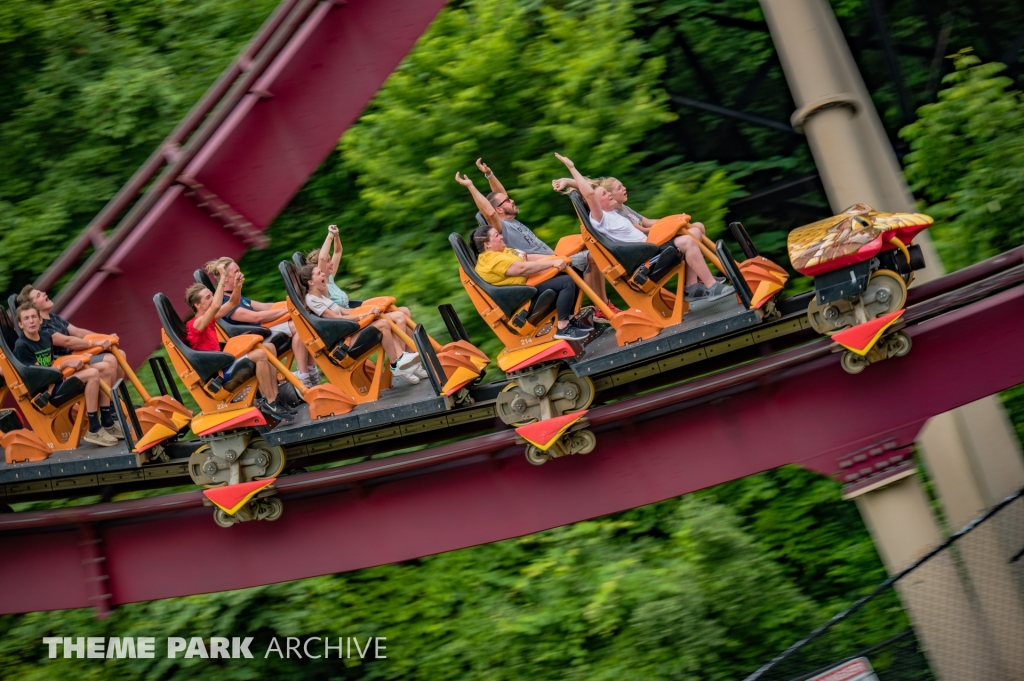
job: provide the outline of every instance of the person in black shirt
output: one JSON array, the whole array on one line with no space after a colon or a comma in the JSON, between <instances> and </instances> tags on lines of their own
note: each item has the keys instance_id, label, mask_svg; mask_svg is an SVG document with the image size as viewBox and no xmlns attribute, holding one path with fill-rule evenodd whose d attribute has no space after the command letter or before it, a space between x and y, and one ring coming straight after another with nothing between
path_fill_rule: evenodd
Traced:
<instances>
[{"instance_id":1,"label":"person in black shirt","mask_svg":"<svg viewBox=\"0 0 1024 681\"><path fill-rule=\"evenodd\" d=\"M55 359L77 352L94 348L101 348L104 352L93 355L89 365L97 370L101 379L109 386L115 385L117 381L126 378L124 373L110 349L110 340L87 340L85 336L95 334L92 331L75 326L52 311L54 304L45 292L36 289L31 285L27 285L20 292L17 299L17 305L30 304L39 312L41 321L40 332L50 336ZM101 408L101 421L112 425L104 427L110 434L119 439L124 439L124 435L119 424L115 421L109 407Z\"/></svg>"},{"instance_id":2,"label":"person in black shirt","mask_svg":"<svg viewBox=\"0 0 1024 681\"><path fill-rule=\"evenodd\" d=\"M15 344L14 355L22 364L48 367L53 365L54 359L52 334L40 330L41 322L39 313L30 303L19 306L16 313L18 326L22 331L22 335ZM100 374L96 368L84 366L80 361L71 359L62 364L76 371L73 375L86 383L84 392L89 426L88 431L83 437L84 441L101 446L112 446L117 444L117 439L105 429L100 419L99 409L102 404L107 407L109 415L110 398L100 391ZM62 381L52 386L51 391L58 390Z\"/></svg>"}]
</instances>

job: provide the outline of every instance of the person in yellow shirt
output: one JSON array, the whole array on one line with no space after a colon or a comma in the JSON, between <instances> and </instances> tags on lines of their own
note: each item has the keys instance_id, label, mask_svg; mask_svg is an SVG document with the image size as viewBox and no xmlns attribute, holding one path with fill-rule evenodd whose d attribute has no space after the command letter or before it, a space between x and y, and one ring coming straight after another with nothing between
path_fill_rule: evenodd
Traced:
<instances>
[{"instance_id":1,"label":"person in yellow shirt","mask_svg":"<svg viewBox=\"0 0 1024 681\"><path fill-rule=\"evenodd\" d=\"M478 254L475 270L483 280L497 286L526 285L528 275L543 273L553 267L561 273L535 286L538 295L547 290L556 291L556 306L558 317L558 330L553 338L582 341L589 337L589 331L576 321L573 315L577 293L577 286L568 275L562 273L566 266L565 261L538 254L527 254L505 246L504 237L493 226L478 227L472 234L473 245Z\"/></svg>"}]
</instances>

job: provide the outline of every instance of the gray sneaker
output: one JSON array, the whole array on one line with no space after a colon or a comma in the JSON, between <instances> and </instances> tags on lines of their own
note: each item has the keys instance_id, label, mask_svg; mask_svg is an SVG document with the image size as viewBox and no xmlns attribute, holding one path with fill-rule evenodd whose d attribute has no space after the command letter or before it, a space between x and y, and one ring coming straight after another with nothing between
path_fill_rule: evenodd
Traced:
<instances>
[{"instance_id":1,"label":"gray sneaker","mask_svg":"<svg viewBox=\"0 0 1024 681\"><path fill-rule=\"evenodd\" d=\"M699 281L684 288L684 301L689 303L704 300L706 300L708 295L708 288L701 282Z\"/></svg>"},{"instance_id":2,"label":"gray sneaker","mask_svg":"<svg viewBox=\"0 0 1024 681\"><path fill-rule=\"evenodd\" d=\"M721 281L716 281L716 283L711 287L707 289L707 296L705 300L714 300L728 295L735 294L735 290L732 286L728 285Z\"/></svg>"}]
</instances>

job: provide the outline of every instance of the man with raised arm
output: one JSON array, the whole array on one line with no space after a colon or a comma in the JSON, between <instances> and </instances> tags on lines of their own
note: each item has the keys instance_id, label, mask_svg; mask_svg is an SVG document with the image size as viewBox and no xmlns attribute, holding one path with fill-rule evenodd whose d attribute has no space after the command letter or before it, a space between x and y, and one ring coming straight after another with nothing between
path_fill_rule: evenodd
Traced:
<instances>
[{"instance_id":1,"label":"man with raised arm","mask_svg":"<svg viewBox=\"0 0 1024 681\"><path fill-rule=\"evenodd\" d=\"M622 242L647 242L647 235L629 219L615 211L617 203L608 190L584 177L570 159L555 152L554 156L568 168L579 191L590 209L589 216L591 228L610 239ZM734 293L734 289L712 275L694 238L688 235L675 236L672 243L680 252L686 263L684 287L684 300L688 302L710 301Z\"/></svg>"},{"instance_id":2,"label":"man with raised arm","mask_svg":"<svg viewBox=\"0 0 1024 681\"><path fill-rule=\"evenodd\" d=\"M501 234L507 247L515 249L527 254L554 255L554 250L543 241L527 226L518 220L519 209L496 176L482 159L477 159L476 164L489 183L490 191L486 196L482 195L468 178L459 179L458 174L456 180L468 189L480 213L491 227ZM605 291L604 279L587 250L582 250L572 256L570 265L579 273L590 288L603 297L605 302L615 312L619 311L610 302ZM597 310L593 320L605 323L609 322L601 312Z\"/></svg>"}]
</instances>

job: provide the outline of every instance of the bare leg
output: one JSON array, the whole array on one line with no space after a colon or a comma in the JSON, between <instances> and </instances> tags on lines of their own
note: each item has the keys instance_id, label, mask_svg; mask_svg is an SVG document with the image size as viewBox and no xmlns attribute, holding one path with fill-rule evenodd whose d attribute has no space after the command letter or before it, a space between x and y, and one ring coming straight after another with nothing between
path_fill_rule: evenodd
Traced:
<instances>
[{"instance_id":1,"label":"bare leg","mask_svg":"<svg viewBox=\"0 0 1024 681\"><path fill-rule=\"evenodd\" d=\"M112 388L117 380L116 364L112 366L105 361L101 361L90 365L90 368L95 369L100 379L104 381L108 386ZM99 396L99 400L100 406L105 407L110 406L111 399L106 394L101 392Z\"/></svg>"},{"instance_id":2,"label":"bare leg","mask_svg":"<svg viewBox=\"0 0 1024 681\"><path fill-rule=\"evenodd\" d=\"M309 365L309 360L308 353L298 334L293 322L289 321L289 329L291 334L291 345L294 355L298 371L306 374L306 370Z\"/></svg>"},{"instance_id":3,"label":"bare leg","mask_svg":"<svg viewBox=\"0 0 1024 681\"><path fill-rule=\"evenodd\" d=\"M75 372L74 376L85 382L85 387L84 392L87 412L94 413L98 411L99 405L100 385L99 387L100 376L96 369L88 367Z\"/></svg>"},{"instance_id":4,"label":"bare leg","mask_svg":"<svg viewBox=\"0 0 1024 681\"><path fill-rule=\"evenodd\" d=\"M385 313L400 329L407 329L409 328L407 323L409 318L402 311L391 312ZM395 337L395 341L399 344L399 347L403 348L402 352L406 351L406 344L397 337ZM416 352L415 347L408 347L408 351Z\"/></svg>"},{"instance_id":5,"label":"bare leg","mask_svg":"<svg viewBox=\"0 0 1024 681\"><path fill-rule=\"evenodd\" d=\"M247 357L255 363L256 367L256 373L259 387L262 392L264 397L268 402L272 402L278 398L278 387L276 379L277 371L268 361L265 351L261 349L257 349L248 353Z\"/></svg>"},{"instance_id":6,"label":"bare leg","mask_svg":"<svg viewBox=\"0 0 1024 681\"><path fill-rule=\"evenodd\" d=\"M589 267L584 277L585 283L597 294L602 297L604 303L610 303L607 293L606 286L606 282L604 278L592 256L589 256Z\"/></svg>"},{"instance_id":7,"label":"bare leg","mask_svg":"<svg viewBox=\"0 0 1024 681\"><path fill-rule=\"evenodd\" d=\"M673 243L682 253L687 266L686 271L686 276L684 284L688 286L695 283L698 279L708 287L713 286L716 282L704 260L703 254L693 239L688 236L680 236L675 238Z\"/></svg>"},{"instance_id":8,"label":"bare leg","mask_svg":"<svg viewBox=\"0 0 1024 681\"><path fill-rule=\"evenodd\" d=\"M387 356L387 361L394 362L403 354L402 345L392 334L389 324L385 320L377 319L371 324L382 333L382 339L381 344Z\"/></svg>"}]
</instances>

